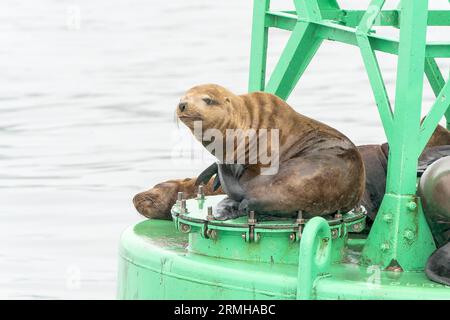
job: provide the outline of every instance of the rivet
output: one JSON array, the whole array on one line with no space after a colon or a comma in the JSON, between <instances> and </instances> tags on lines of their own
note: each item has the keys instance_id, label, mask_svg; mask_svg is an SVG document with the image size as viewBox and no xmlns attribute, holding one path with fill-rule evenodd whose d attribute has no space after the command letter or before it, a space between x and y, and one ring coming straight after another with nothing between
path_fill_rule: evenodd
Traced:
<instances>
[{"instance_id":1,"label":"rivet","mask_svg":"<svg viewBox=\"0 0 450 320\"><path fill-rule=\"evenodd\" d=\"M290 241L295 241L296 239L296 234L295 233L291 233L289 236Z\"/></svg>"},{"instance_id":2,"label":"rivet","mask_svg":"<svg viewBox=\"0 0 450 320\"><path fill-rule=\"evenodd\" d=\"M189 233L191 230L191 226L186 224L180 224L180 226L181 232L185 233Z\"/></svg>"},{"instance_id":3,"label":"rivet","mask_svg":"<svg viewBox=\"0 0 450 320\"><path fill-rule=\"evenodd\" d=\"M413 240L415 237L415 233L413 231L409 230L405 230L403 234L404 238L408 240Z\"/></svg>"},{"instance_id":4,"label":"rivet","mask_svg":"<svg viewBox=\"0 0 450 320\"><path fill-rule=\"evenodd\" d=\"M387 251L391 248L390 247L389 243L383 243L382 245L381 243L380 249L383 251Z\"/></svg>"},{"instance_id":5,"label":"rivet","mask_svg":"<svg viewBox=\"0 0 450 320\"><path fill-rule=\"evenodd\" d=\"M337 229L333 229L332 231L331 229L331 235L333 239L339 238L338 237L339 233Z\"/></svg>"},{"instance_id":6,"label":"rivet","mask_svg":"<svg viewBox=\"0 0 450 320\"><path fill-rule=\"evenodd\" d=\"M361 223L357 223L352 226L352 230L355 232L359 232L362 231L363 227Z\"/></svg>"},{"instance_id":7,"label":"rivet","mask_svg":"<svg viewBox=\"0 0 450 320\"><path fill-rule=\"evenodd\" d=\"M408 203L407 207L410 211L414 211L417 207L417 206L416 202L412 201Z\"/></svg>"}]
</instances>

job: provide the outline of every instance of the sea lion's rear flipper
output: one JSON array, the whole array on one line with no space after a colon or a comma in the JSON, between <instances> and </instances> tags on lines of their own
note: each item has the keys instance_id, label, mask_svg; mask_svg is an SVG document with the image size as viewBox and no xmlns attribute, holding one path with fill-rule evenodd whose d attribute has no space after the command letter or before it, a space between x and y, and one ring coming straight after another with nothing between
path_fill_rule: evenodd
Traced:
<instances>
[{"instance_id":1,"label":"sea lion's rear flipper","mask_svg":"<svg viewBox=\"0 0 450 320\"><path fill-rule=\"evenodd\" d=\"M234 200L240 202L245 196L245 192L239 183L239 179L242 174L244 170L244 166L239 164L218 164L218 174L222 188L227 195Z\"/></svg>"},{"instance_id":2,"label":"sea lion's rear flipper","mask_svg":"<svg viewBox=\"0 0 450 320\"><path fill-rule=\"evenodd\" d=\"M245 215L246 214L240 211L239 210L239 202L232 199L228 197L226 197L218 203L214 209L213 214L215 219L223 221L226 220L234 219L241 216Z\"/></svg>"},{"instance_id":3,"label":"sea lion's rear flipper","mask_svg":"<svg viewBox=\"0 0 450 320\"><path fill-rule=\"evenodd\" d=\"M427 276L431 280L445 285L450 286L450 242L435 251L429 259L427 263L425 271Z\"/></svg>"},{"instance_id":4,"label":"sea lion's rear flipper","mask_svg":"<svg viewBox=\"0 0 450 320\"><path fill-rule=\"evenodd\" d=\"M217 174L218 170L218 164L216 163L214 163L208 167L202 172L199 175L196 180L195 185L195 186L199 186L201 184L207 184L213 176ZM218 187L214 189L215 192L218 188Z\"/></svg>"}]
</instances>

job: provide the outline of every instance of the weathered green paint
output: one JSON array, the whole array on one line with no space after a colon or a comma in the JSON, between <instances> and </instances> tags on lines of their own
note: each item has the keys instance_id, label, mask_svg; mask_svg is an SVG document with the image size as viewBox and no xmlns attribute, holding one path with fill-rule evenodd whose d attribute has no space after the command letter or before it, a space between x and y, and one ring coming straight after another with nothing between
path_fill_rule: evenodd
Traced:
<instances>
[{"instance_id":1,"label":"weathered green paint","mask_svg":"<svg viewBox=\"0 0 450 320\"><path fill-rule=\"evenodd\" d=\"M188 250L188 235L177 232L172 221L147 220L127 229L121 237L118 282L118 299L177 299L181 300L204 299L291 299L308 296L313 299L450 299L450 288L429 281L422 272L406 272L402 273L382 271L375 266L364 267L357 264L363 240L349 241L348 260L356 263L333 264L326 268L326 273L320 273L316 279L305 264L300 264L300 270L297 265L287 264L247 262L216 258L193 253ZM316 238L316 228L307 226L304 232ZM316 259L316 252L309 249L311 255L303 255L301 260ZM311 278L312 287L303 291L303 281ZM299 273L305 278L298 278Z\"/></svg>"}]
</instances>

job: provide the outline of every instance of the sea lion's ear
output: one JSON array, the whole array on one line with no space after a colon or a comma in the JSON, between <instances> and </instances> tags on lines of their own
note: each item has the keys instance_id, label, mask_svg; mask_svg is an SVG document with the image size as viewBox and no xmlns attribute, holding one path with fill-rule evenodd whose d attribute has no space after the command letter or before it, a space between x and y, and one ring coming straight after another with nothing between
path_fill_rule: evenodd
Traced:
<instances>
[{"instance_id":1,"label":"sea lion's ear","mask_svg":"<svg viewBox=\"0 0 450 320\"><path fill-rule=\"evenodd\" d=\"M230 103L231 102L230 98L226 97L225 96L225 101L224 99L225 103Z\"/></svg>"}]
</instances>

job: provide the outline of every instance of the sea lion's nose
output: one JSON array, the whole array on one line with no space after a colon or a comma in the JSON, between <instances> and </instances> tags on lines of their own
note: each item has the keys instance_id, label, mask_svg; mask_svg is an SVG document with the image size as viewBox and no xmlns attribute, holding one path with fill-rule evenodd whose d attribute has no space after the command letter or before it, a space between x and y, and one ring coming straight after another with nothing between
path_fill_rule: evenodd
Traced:
<instances>
[{"instance_id":1,"label":"sea lion's nose","mask_svg":"<svg viewBox=\"0 0 450 320\"><path fill-rule=\"evenodd\" d=\"M180 111L182 112L186 109L187 105L187 103L185 102L180 102L178 106Z\"/></svg>"}]
</instances>

